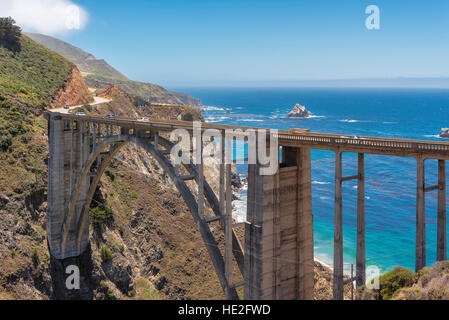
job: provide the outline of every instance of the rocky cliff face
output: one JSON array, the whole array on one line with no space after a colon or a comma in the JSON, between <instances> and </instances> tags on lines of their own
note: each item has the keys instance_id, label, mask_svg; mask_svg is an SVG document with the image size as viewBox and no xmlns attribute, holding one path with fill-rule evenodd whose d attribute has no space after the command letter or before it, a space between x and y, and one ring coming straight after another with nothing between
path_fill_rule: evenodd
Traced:
<instances>
[{"instance_id":1,"label":"rocky cliff face","mask_svg":"<svg viewBox=\"0 0 449 320\"><path fill-rule=\"evenodd\" d=\"M90 103L94 101L94 100L88 89L78 68L74 66L70 77L64 88L60 88L56 96L55 100L54 107L62 107L67 104L73 106L78 105L82 105Z\"/></svg>"}]
</instances>

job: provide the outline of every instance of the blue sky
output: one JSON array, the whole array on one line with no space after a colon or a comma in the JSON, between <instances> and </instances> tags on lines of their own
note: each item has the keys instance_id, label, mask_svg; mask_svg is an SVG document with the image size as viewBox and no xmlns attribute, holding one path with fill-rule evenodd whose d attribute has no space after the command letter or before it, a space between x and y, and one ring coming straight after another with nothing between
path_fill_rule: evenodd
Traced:
<instances>
[{"instance_id":1,"label":"blue sky","mask_svg":"<svg viewBox=\"0 0 449 320\"><path fill-rule=\"evenodd\" d=\"M414 77L449 77L449 0L384 0L380 1L346 0L337 1L239 0L212 1L200 0L133 0L129 1L81 0L71 0L86 10L89 16L88 22L84 29L56 36L107 61L132 79L170 85L259 82L334 79ZM380 30L368 30L365 26L365 8L372 3L380 8Z\"/></svg>"}]
</instances>

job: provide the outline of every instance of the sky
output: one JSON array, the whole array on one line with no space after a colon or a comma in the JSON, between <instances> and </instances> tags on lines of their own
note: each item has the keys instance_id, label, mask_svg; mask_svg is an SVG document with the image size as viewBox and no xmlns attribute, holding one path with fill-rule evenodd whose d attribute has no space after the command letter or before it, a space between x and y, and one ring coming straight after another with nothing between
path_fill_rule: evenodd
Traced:
<instances>
[{"instance_id":1,"label":"sky","mask_svg":"<svg viewBox=\"0 0 449 320\"><path fill-rule=\"evenodd\" d=\"M26 31L35 31L55 36L85 50L106 61L131 79L168 85L190 85L311 82L315 80L396 78L400 77L423 78L449 78L449 0L339 0L257 0L132 0L128 1L82 0L0 0L0 16L11 14ZM366 20L370 15L365 12L368 5L379 7L379 29L367 29ZM75 21L61 21L60 17L72 12L74 6L79 9L79 19Z\"/></svg>"}]
</instances>

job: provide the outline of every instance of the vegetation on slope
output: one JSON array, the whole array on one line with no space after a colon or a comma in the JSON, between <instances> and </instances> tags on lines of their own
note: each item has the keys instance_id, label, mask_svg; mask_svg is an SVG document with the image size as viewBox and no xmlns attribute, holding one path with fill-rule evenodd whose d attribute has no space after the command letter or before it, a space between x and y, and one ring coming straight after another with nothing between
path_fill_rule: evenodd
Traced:
<instances>
[{"instance_id":1,"label":"vegetation on slope","mask_svg":"<svg viewBox=\"0 0 449 320\"><path fill-rule=\"evenodd\" d=\"M55 96L70 78L73 64L62 57L24 36L17 37L14 44L7 35L10 31L17 32L12 20L0 17L0 167L0 241L0 296L7 298L45 299L51 296L51 279L49 275L49 256L45 238L45 199L47 176L47 164L48 152L46 132L47 124L41 113L54 102Z\"/></svg>"},{"instance_id":2,"label":"vegetation on slope","mask_svg":"<svg viewBox=\"0 0 449 320\"><path fill-rule=\"evenodd\" d=\"M126 80L110 78L95 74L86 76L85 81L88 86L94 88L101 90L105 90L113 85L130 94L141 98L146 101L153 102L183 105L202 106L200 99L193 98L188 95L181 93L170 92L158 85L130 80Z\"/></svg>"},{"instance_id":3,"label":"vegetation on slope","mask_svg":"<svg viewBox=\"0 0 449 320\"><path fill-rule=\"evenodd\" d=\"M18 105L36 114L40 113L47 107L53 103L56 92L60 89L64 87L72 72L73 64L68 61L61 56L36 43L27 37L23 36L19 39L20 46L20 50L11 50L8 45L4 40L0 39L0 96L11 101L14 105Z\"/></svg>"},{"instance_id":4,"label":"vegetation on slope","mask_svg":"<svg viewBox=\"0 0 449 320\"><path fill-rule=\"evenodd\" d=\"M103 77L124 80L128 80L125 76L109 65L106 61L97 59L91 54L86 52L81 49L71 45L70 44L52 37L35 33L25 33L28 37L63 56L68 60L77 65L79 69L83 72L96 74Z\"/></svg>"},{"instance_id":5,"label":"vegetation on slope","mask_svg":"<svg viewBox=\"0 0 449 320\"><path fill-rule=\"evenodd\" d=\"M436 262L432 267L426 267L416 273L403 267L396 267L391 271L379 277L380 288L371 290L366 288L366 286L362 286L359 291L359 299L366 299L389 300L449 300L449 261Z\"/></svg>"}]
</instances>

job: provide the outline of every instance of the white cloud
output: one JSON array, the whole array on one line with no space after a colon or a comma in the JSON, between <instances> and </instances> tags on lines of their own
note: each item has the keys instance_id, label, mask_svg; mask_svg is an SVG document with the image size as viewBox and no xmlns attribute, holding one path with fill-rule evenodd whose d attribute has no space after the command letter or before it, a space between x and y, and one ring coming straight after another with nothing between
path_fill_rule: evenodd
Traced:
<instances>
[{"instance_id":1,"label":"white cloud","mask_svg":"<svg viewBox=\"0 0 449 320\"><path fill-rule=\"evenodd\" d=\"M73 1L67 0L0 0L0 16L5 17L10 16L26 31L32 31L51 35L68 33L68 32L84 28L88 20L88 14L85 9L77 5Z\"/></svg>"}]
</instances>

